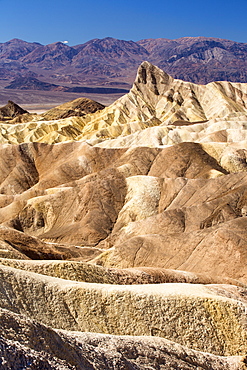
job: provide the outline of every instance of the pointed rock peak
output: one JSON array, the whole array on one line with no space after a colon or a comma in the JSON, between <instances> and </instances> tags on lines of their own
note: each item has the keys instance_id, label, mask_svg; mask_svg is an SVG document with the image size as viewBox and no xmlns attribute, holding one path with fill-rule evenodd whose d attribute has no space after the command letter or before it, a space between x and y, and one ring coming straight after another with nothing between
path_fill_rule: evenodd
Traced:
<instances>
[{"instance_id":1,"label":"pointed rock peak","mask_svg":"<svg viewBox=\"0 0 247 370\"><path fill-rule=\"evenodd\" d=\"M106 37L103 39L101 40L115 41L118 39L111 37Z\"/></svg>"},{"instance_id":2,"label":"pointed rock peak","mask_svg":"<svg viewBox=\"0 0 247 370\"><path fill-rule=\"evenodd\" d=\"M143 61L139 67L137 72L137 76L134 85L137 87L141 85L147 85L148 88L156 95L160 95L160 93L164 91L164 86L168 85L172 83L174 79L172 77L156 66L147 61Z\"/></svg>"},{"instance_id":3,"label":"pointed rock peak","mask_svg":"<svg viewBox=\"0 0 247 370\"><path fill-rule=\"evenodd\" d=\"M8 41L10 43L22 43L26 41L16 38L14 38Z\"/></svg>"},{"instance_id":4,"label":"pointed rock peak","mask_svg":"<svg viewBox=\"0 0 247 370\"><path fill-rule=\"evenodd\" d=\"M28 113L27 111L23 109L18 105L12 101L9 100L7 105L3 106L5 107L0 108L0 118L9 117L14 118L21 114Z\"/></svg>"},{"instance_id":5,"label":"pointed rock peak","mask_svg":"<svg viewBox=\"0 0 247 370\"><path fill-rule=\"evenodd\" d=\"M142 62L138 69L137 75L137 79L139 76L140 80L139 82L146 84L149 76L150 78L151 76L151 82L155 82L153 77L158 76L164 78L164 80L173 80L173 78L165 72L156 66L147 61L143 61L145 62Z\"/></svg>"},{"instance_id":6,"label":"pointed rock peak","mask_svg":"<svg viewBox=\"0 0 247 370\"><path fill-rule=\"evenodd\" d=\"M91 113L95 113L96 111L101 110L105 108L105 106L93 100L86 98L78 98L76 99L51 109L42 114L42 117L47 120L63 119L64 118L75 116L85 116L85 114Z\"/></svg>"},{"instance_id":7,"label":"pointed rock peak","mask_svg":"<svg viewBox=\"0 0 247 370\"><path fill-rule=\"evenodd\" d=\"M12 45L10 44L17 45L34 45L41 46L41 44L37 42L28 42L21 39L15 38L12 39L6 42L7 45Z\"/></svg>"},{"instance_id":8,"label":"pointed rock peak","mask_svg":"<svg viewBox=\"0 0 247 370\"><path fill-rule=\"evenodd\" d=\"M70 46L60 41L55 42L50 44L47 44L46 47L51 48L70 48Z\"/></svg>"},{"instance_id":9,"label":"pointed rock peak","mask_svg":"<svg viewBox=\"0 0 247 370\"><path fill-rule=\"evenodd\" d=\"M29 43L21 39L15 38L14 38L10 40L5 43L12 44L25 44Z\"/></svg>"}]
</instances>

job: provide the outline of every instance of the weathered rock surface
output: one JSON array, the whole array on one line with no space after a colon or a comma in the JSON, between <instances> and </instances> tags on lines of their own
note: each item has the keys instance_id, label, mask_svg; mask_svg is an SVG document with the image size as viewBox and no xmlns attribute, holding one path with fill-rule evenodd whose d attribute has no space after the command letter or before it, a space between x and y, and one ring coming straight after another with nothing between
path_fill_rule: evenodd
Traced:
<instances>
[{"instance_id":1,"label":"weathered rock surface","mask_svg":"<svg viewBox=\"0 0 247 370\"><path fill-rule=\"evenodd\" d=\"M50 121L52 116L47 115L46 121L39 117L31 117L31 122L21 123L15 125L1 124L0 143L16 143L35 141L53 143L71 140L89 140L91 144L97 144L109 146L129 146L133 145L144 146L170 145L186 141L199 142L236 142L246 140L247 100L247 88L245 83L213 82L206 85L198 85L174 79L158 68L147 62L143 62L139 68L135 82L130 92L105 109L80 117L59 118L55 121ZM118 140L111 144L112 139ZM148 129L147 134L144 129Z\"/></svg>"},{"instance_id":2,"label":"weathered rock surface","mask_svg":"<svg viewBox=\"0 0 247 370\"><path fill-rule=\"evenodd\" d=\"M59 369L64 370L75 369L75 367L68 365L63 361L55 357L45 353L43 350L40 352L31 349L16 341L4 340L0 337L0 354L1 356L0 361L0 365L2 369L7 370L11 370L28 369L33 370L37 369L52 370Z\"/></svg>"},{"instance_id":3,"label":"weathered rock surface","mask_svg":"<svg viewBox=\"0 0 247 370\"><path fill-rule=\"evenodd\" d=\"M141 267L121 269L107 268L100 266L83 262L73 261L44 261L24 260L24 258L17 260L18 256L11 259L4 256L0 258L1 264L23 270L60 278L67 280L72 280L91 283L112 284L126 285L139 284L175 283L208 284L227 284L234 285L246 288L245 284L233 279L214 276L210 276L183 271L150 267Z\"/></svg>"},{"instance_id":4,"label":"weathered rock surface","mask_svg":"<svg viewBox=\"0 0 247 370\"><path fill-rule=\"evenodd\" d=\"M88 283L82 283L54 278L5 266L0 266L0 297L1 307L17 313L22 314L56 328L68 330L98 332L119 335L157 335L201 351L205 351L220 355L244 355L246 351L246 289L230 285L166 284L138 285L111 285Z\"/></svg>"},{"instance_id":5,"label":"weathered rock surface","mask_svg":"<svg viewBox=\"0 0 247 370\"><path fill-rule=\"evenodd\" d=\"M1 235L0 238L0 253L3 257L7 258L28 259L59 259L76 259L84 261L88 261L102 253L103 250L98 248L80 247L68 244L65 245L61 243L48 243L44 242L38 238L31 236L27 234L14 229L5 227L1 227L0 230Z\"/></svg>"},{"instance_id":6,"label":"weathered rock surface","mask_svg":"<svg viewBox=\"0 0 247 370\"><path fill-rule=\"evenodd\" d=\"M141 370L150 368L160 370L180 368L186 370L194 369L235 370L244 369L244 357L222 357L195 351L164 339L151 337L115 336L92 333L83 333L54 330L42 324L1 308L0 315L0 321L4 331L0 344L0 365L6 369L16 370L28 365L30 369L70 369L87 370L114 369L119 370L124 368ZM17 334L12 333L14 329Z\"/></svg>"},{"instance_id":7,"label":"weathered rock surface","mask_svg":"<svg viewBox=\"0 0 247 370\"><path fill-rule=\"evenodd\" d=\"M199 273L214 274L239 280L246 284L247 279L246 274L245 231L247 219L243 217L246 204L246 165L243 159L244 149L239 150L223 144L218 148L208 144L181 143L176 146L163 148L151 148L109 149L93 147L85 143L73 142L54 145L31 143L18 146L8 145L1 146L1 206L0 212L1 230L0 239L25 256L37 259L77 259L87 261L94 259L99 264L109 267L125 267L148 266L184 270ZM217 262L220 254L222 263Z\"/></svg>"}]
</instances>

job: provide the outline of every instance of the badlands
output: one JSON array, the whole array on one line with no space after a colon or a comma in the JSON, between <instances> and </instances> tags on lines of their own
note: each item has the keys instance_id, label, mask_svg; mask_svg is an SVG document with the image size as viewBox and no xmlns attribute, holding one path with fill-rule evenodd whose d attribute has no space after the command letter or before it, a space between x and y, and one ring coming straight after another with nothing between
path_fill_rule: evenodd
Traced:
<instances>
[{"instance_id":1,"label":"badlands","mask_svg":"<svg viewBox=\"0 0 247 370\"><path fill-rule=\"evenodd\" d=\"M77 99L42 114L33 114L18 110L12 102L0 110L0 205L0 322L2 328L0 338L0 369L79 369L164 370L169 369L238 370L247 368L247 111L247 83L213 82L206 85L199 85L175 79L148 62L140 64L132 90L108 107L84 98Z\"/></svg>"}]
</instances>

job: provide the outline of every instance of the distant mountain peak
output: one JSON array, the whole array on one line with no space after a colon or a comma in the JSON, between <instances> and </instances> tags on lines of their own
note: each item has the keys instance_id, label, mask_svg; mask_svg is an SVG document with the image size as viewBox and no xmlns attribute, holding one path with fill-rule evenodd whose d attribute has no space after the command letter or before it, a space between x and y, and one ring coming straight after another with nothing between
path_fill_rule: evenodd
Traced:
<instances>
[{"instance_id":1,"label":"distant mountain peak","mask_svg":"<svg viewBox=\"0 0 247 370\"><path fill-rule=\"evenodd\" d=\"M6 44L19 44L21 45L26 44L24 45L28 44L41 45L39 46L43 45L37 42L28 42L18 38L14 38L10 40L5 43Z\"/></svg>"},{"instance_id":2,"label":"distant mountain peak","mask_svg":"<svg viewBox=\"0 0 247 370\"><path fill-rule=\"evenodd\" d=\"M102 39L96 38L72 47L59 41L46 45L28 42L15 38L5 43L0 44L0 77L2 81L12 80L18 77L25 77L28 73L46 79L51 83L58 85L62 84L75 83L79 86L100 87L116 84L132 84L138 67L145 59L165 71L174 78L201 84L206 84L213 81L247 82L247 44L218 38L201 36L195 37L183 37L172 40L166 38L146 39L135 42L131 40L127 41L108 36Z\"/></svg>"}]
</instances>

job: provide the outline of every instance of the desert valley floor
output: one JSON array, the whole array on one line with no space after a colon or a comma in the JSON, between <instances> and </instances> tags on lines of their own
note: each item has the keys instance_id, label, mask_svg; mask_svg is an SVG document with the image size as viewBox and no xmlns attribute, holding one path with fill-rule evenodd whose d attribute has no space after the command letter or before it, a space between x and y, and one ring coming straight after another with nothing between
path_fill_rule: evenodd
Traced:
<instances>
[{"instance_id":1,"label":"desert valley floor","mask_svg":"<svg viewBox=\"0 0 247 370\"><path fill-rule=\"evenodd\" d=\"M40 114L26 112L12 102L0 109L0 320L2 328L0 338L0 369L152 370L180 369L223 370L247 369L247 88L247 83L213 82L203 86L173 78L149 62L143 62L138 69L136 79L130 91L107 107L90 99L81 97Z\"/></svg>"}]
</instances>

